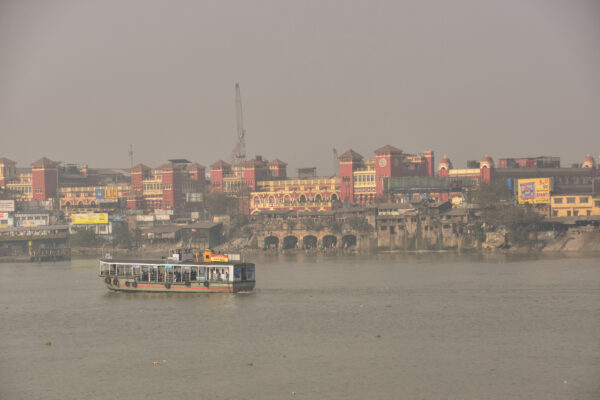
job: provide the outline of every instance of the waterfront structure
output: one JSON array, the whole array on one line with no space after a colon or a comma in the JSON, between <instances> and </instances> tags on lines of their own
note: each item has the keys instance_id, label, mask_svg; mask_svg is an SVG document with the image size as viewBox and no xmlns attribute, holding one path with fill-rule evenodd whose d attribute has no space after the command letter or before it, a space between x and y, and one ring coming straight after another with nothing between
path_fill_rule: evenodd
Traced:
<instances>
[{"instance_id":1,"label":"waterfront structure","mask_svg":"<svg viewBox=\"0 0 600 400\"><path fill-rule=\"evenodd\" d=\"M0 228L0 257L12 257L16 260L47 261L55 261L59 260L70 259L70 249L68 245L69 236L68 231L68 226L52 224L35 225Z\"/></svg>"}]
</instances>

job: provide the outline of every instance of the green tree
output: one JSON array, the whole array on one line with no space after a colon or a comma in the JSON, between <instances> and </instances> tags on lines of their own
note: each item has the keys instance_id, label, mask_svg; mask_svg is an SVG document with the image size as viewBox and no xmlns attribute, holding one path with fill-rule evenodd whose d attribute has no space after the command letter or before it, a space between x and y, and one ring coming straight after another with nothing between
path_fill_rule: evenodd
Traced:
<instances>
[{"instance_id":1,"label":"green tree","mask_svg":"<svg viewBox=\"0 0 600 400\"><path fill-rule=\"evenodd\" d=\"M71 246L76 247L98 247L104 245L105 241L97 236L93 230L83 230L70 235L70 242Z\"/></svg>"},{"instance_id":2,"label":"green tree","mask_svg":"<svg viewBox=\"0 0 600 400\"><path fill-rule=\"evenodd\" d=\"M489 225L493 225L496 227L505 228L507 232L509 241L516 244L521 244L530 242L535 239L535 233L539 230L544 219L544 216L536 212L529 206L521 206L508 205L504 206L492 207L484 210L482 214L482 221Z\"/></svg>"},{"instance_id":3,"label":"green tree","mask_svg":"<svg viewBox=\"0 0 600 400\"><path fill-rule=\"evenodd\" d=\"M235 198L227 195L223 193L210 193L205 196L205 207L211 217L217 215L225 215L234 216L239 214L238 209L238 200Z\"/></svg>"},{"instance_id":4,"label":"green tree","mask_svg":"<svg viewBox=\"0 0 600 400\"><path fill-rule=\"evenodd\" d=\"M112 245L116 247L131 248L133 244L134 239L128 227L128 223L113 223L112 238Z\"/></svg>"},{"instance_id":5,"label":"green tree","mask_svg":"<svg viewBox=\"0 0 600 400\"><path fill-rule=\"evenodd\" d=\"M512 193L508 188L506 180L500 180L500 179L490 184L482 182L478 187L470 192L470 202L478 204L484 207L501 203L505 203L513 198Z\"/></svg>"},{"instance_id":6,"label":"green tree","mask_svg":"<svg viewBox=\"0 0 600 400\"><path fill-rule=\"evenodd\" d=\"M374 230L373 226L369 223L365 217L355 216L356 217L351 217L346 220L349 227L353 230L362 234L369 234Z\"/></svg>"}]
</instances>

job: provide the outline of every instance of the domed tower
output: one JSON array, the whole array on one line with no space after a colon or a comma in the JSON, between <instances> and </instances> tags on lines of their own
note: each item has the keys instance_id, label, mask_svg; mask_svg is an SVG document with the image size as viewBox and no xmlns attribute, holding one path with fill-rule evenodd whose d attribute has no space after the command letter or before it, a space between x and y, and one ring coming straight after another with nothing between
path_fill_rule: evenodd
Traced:
<instances>
[{"instance_id":1,"label":"domed tower","mask_svg":"<svg viewBox=\"0 0 600 400\"><path fill-rule=\"evenodd\" d=\"M438 176L443 177L447 177L449 174L449 170L453 168L452 164L450 160L447 156L444 156L440 162L438 168Z\"/></svg>"},{"instance_id":2,"label":"domed tower","mask_svg":"<svg viewBox=\"0 0 600 400\"><path fill-rule=\"evenodd\" d=\"M485 155L482 159L480 163L480 178L481 182L484 182L489 184L493 182L495 175L495 168L493 159L489 155Z\"/></svg>"},{"instance_id":3,"label":"domed tower","mask_svg":"<svg viewBox=\"0 0 600 400\"><path fill-rule=\"evenodd\" d=\"M594 159L591 155L588 154L584 159L582 166L582 168L586 168L595 169L596 167L596 163Z\"/></svg>"},{"instance_id":4,"label":"domed tower","mask_svg":"<svg viewBox=\"0 0 600 400\"><path fill-rule=\"evenodd\" d=\"M492 158L489 155L485 155L482 159L480 163L480 168L494 168L494 162Z\"/></svg>"}]
</instances>

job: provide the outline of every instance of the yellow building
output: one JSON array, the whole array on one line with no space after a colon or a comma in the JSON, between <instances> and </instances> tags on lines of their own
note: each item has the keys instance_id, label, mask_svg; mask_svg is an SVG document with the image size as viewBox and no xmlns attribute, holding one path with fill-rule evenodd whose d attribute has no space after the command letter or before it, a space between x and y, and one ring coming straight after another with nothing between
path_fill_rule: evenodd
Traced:
<instances>
[{"instance_id":1,"label":"yellow building","mask_svg":"<svg viewBox=\"0 0 600 400\"><path fill-rule=\"evenodd\" d=\"M600 197L594 197L591 195L553 195L551 198L551 215L554 217L588 216L600 216Z\"/></svg>"},{"instance_id":2,"label":"yellow building","mask_svg":"<svg viewBox=\"0 0 600 400\"><path fill-rule=\"evenodd\" d=\"M75 187L63 187L59 189L60 208L71 208L75 207L84 208L93 208L97 207L102 203L118 203L119 199L129 193L129 186L125 184L120 185L97 186Z\"/></svg>"},{"instance_id":3,"label":"yellow building","mask_svg":"<svg viewBox=\"0 0 600 400\"><path fill-rule=\"evenodd\" d=\"M306 211L327 211L332 209L334 203L340 200L340 192L339 177L312 177L310 178L297 178L267 181L259 181L257 185L258 191L250 193L249 202L249 211L252 214L262 211L285 210Z\"/></svg>"}]
</instances>

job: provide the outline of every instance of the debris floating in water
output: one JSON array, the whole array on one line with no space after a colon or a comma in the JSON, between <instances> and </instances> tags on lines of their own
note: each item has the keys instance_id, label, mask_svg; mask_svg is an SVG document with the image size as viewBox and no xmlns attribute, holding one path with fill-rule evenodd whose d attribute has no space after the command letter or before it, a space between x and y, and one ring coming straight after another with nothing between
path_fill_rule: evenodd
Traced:
<instances>
[{"instance_id":1,"label":"debris floating in water","mask_svg":"<svg viewBox=\"0 0 600 400\"><path fill-rule=\"evenodd\" d=\"M44 344L47 346L51 346L52 342L51 344L51 341L46 341Z\"/></svg>"},{"instance_id":2,"label":"debris floating in water","mask_svg":"<svg viewBox=\"0 0 600 400\"><path fill-rule=\"evenodd\" d=\"M159 365L159 361L153 361L153 366L158 366Z\"/></svg>"}]
</instances>

